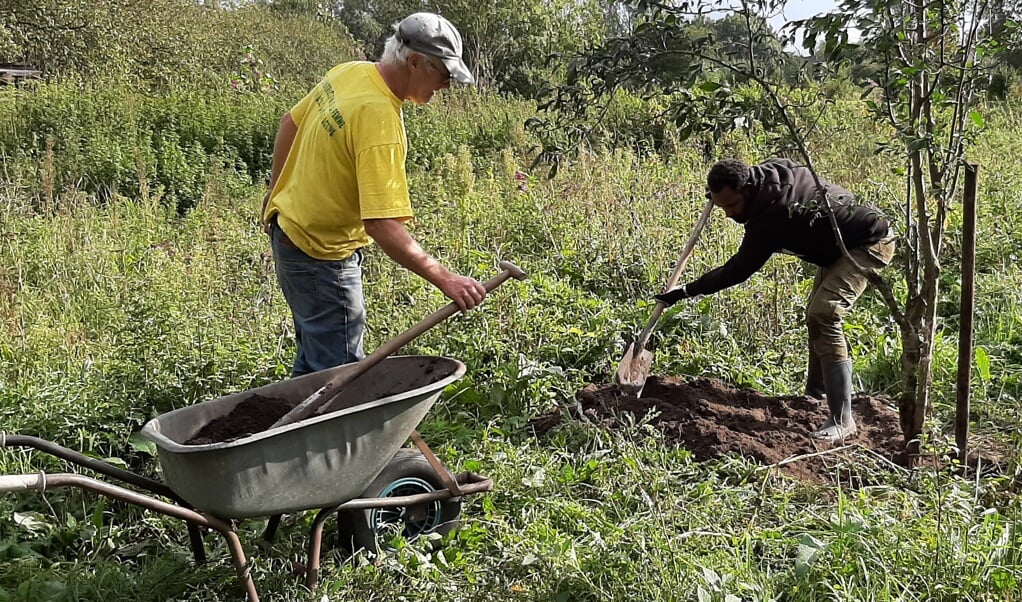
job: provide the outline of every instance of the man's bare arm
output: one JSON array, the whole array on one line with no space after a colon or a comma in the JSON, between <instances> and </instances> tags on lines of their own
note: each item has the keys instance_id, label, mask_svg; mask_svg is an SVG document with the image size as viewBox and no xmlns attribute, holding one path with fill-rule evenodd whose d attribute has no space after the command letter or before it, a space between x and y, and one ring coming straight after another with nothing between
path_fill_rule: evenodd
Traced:
<instances>
[{"instance_id":1,"label":"man's bare arm","mask_svg":"<svg viewBox=\"0 0 1022 602\"><path fill-rule=\"evenodd\" d=\"M404 267L428 281L438 288L464 311L474 308L486 297L486 291L482 284L472 278L454 274L441 263L424 251L408 231L403 222L397 219L374 219L364 221L366 231L388 256Z\"/></svg>"}]
</instances>

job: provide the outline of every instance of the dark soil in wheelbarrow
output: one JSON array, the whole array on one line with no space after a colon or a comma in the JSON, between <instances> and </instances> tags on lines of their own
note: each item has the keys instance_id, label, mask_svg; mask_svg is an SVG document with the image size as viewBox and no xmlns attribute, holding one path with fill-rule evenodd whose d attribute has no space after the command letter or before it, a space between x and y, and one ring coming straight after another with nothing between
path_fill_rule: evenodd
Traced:
<instances>
[{"instance_id":1,"label":"dark soil in wheelbarrow","mask_svg":"<svg viewBox=\"0 0 1022 602\"><path fill-rule=\"evenodd\" d=\"M204 425L194 436L185 442L186 445L202 445L234 441L268 429L296 406L296 402L274 397L269 397L254 393L242 400L229 414L217 418ZM405 392L401 390L379 392L378 399ZM321 407L310 416L320 415L325 409ZM432 373L436 367L428 366L426 373Z\"/></svg>"},{"instance_id":2,"label":"dark soil in wheelbarrow","mask_svg":"<svg viewBox=\"0 0 1022 602\"><path fill-rule=\"evenodd\" d=\"M696 460L708 460L732 454L750 457L765 465L774 465L788 475L816 482L827 482L834 479L836 466L848 464L849 453L856 453L855 465L864 453L875 463L894 469L904 463L902 438L895 401L884 397L854 396L853 407L859 432L837 447L811 439L810 432L820 427L826 418L826 402L802 396L770 397L751 389L733 387L714 379L650 376L639 398L616 385L590 385L578 393L576 407L569 410L570 418L594 423L612 431L639 420L647 420L667 444L678 445L690 451ZM532 420L535 431L541 436L565 419L563 411L557 410Z\"/></svg>"},{"instance_id":3,"label":"dark soil in wheelbarrow","mask_svg":"<svg viewBox=\"0 0 1022 602\"><path fill-rule=\"evenodd\" d=\"M187 445L202 445L233 441L266 430L293 408L295 404L283 399L253 394L242 401L228 414L212 420L200 429L198 433L184 443Z\"/></svg>"}]
</instances>

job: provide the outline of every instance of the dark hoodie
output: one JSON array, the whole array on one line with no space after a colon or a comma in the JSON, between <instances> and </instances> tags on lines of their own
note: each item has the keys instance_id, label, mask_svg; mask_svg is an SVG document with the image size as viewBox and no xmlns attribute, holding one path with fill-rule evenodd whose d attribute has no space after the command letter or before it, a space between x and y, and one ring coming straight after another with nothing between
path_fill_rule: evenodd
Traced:
<instances>
[{"instance_id":1,"label":"dark hoodie","mask_svg":"<svg viewBox=\"0 0 1022 602\"><path fill-rule=\"evenodd\" d=\"M724 265L710 271L686 286L689 295L710 294L743 282L762 267L774 252L792 254L819 266L830 266L841 256L830 221L823 208L814 209L815 183L809 169L786 159L772 159L750 168L751 197L746 200L744 215L745 234L738 250ZM889 230L889 221L876 209L854 204L854 197L849 191L824 181L846 248L850 249L872 245L885 237Z\"/></svg>"}]
</instances>

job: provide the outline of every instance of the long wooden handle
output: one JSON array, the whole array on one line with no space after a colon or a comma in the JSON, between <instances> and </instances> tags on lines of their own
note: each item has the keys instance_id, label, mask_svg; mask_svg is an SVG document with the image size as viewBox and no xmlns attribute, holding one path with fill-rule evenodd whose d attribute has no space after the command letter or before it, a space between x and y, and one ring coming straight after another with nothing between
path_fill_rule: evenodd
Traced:
<instances>
[{"instance_id":1,"label":"long wooden handle","mask_svg":"<svg viewBox=\"0 0 1022 602\"><path fill-rule=\"evenodd\" d=\"M708 200L692 232L670 277L667 282L663 292L670 290L676 285L683 271L699 237L712 212L714 206L712 200ZM636 349L644 349L654 327L666 307L664 303L658 300L654 308L651 318L637 340Z\"/></svg>"},{"instance_id":2,"label":"long wooden handle","mask_svg":"<svg viewBox=\"0 0 1022 602\"><path fill-rule=\"evenodd\" d=\"M315 412L318 408L338 394L343 387L363 374L387 357L420 335L459 311L458 305L453 302L435 312L415 325L386 342L369 355L355 364L352 368L328 382L300 403L270 427L271 429L293 423L303 419ZM501 261L499 265L503 270L482 284L488 293L510 278L526 280L527 274L511 262Z\"/></svg>"}]
</instances>

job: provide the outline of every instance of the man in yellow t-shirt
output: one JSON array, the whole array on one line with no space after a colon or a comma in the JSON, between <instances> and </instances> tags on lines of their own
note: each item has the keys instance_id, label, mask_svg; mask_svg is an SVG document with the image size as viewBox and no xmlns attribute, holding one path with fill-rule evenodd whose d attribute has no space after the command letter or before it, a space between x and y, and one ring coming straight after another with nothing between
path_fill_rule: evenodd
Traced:
<instances>
[{"instance_id":1,"label":"man in yellow t-shirt","mask_svg":"<svg viewBox=\"0 0 1022 602\"><path fill-rule=\"evenodd\" d=\"M295 322L298 351L291 374L295 376L362 359L365 313L362 286L362 248L372 240L392 259L432 283L464 311L474 308L487 296L484 287L474 279L453 273L421 248L404 225L413 216L405 171L407 144L401 109L404 100L425 105L438 90L448 88L452 79L469 85L474 80L462 60L462 40L452 23L433 13L416 13L398 22L379 62L349 62L337 66L281 119L274 146L270 186L261 215L271 239L277 276Z\"/></svg>"}]
</instances>

